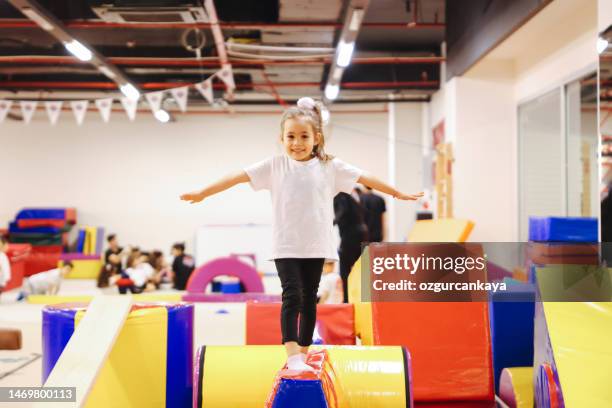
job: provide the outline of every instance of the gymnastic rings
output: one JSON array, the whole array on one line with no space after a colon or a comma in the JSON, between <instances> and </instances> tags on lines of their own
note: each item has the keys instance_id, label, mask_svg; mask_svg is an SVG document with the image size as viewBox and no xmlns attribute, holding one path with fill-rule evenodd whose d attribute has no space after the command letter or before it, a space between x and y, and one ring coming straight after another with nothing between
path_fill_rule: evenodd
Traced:
<instances>
[{"instance_id":1,"label":"gymnastic rings","mask_svg":"<svg viewBox=\"0 0 612 408\"><path fill-rule=\"evenodd\" d=\"M197 57L200 58L201 56L201 51L206 44L207 40L206 35L203 31L198 28L191 28L184 31L181 37L181 43L186 50L196 53Z\"/></svg>"}]
</instances>

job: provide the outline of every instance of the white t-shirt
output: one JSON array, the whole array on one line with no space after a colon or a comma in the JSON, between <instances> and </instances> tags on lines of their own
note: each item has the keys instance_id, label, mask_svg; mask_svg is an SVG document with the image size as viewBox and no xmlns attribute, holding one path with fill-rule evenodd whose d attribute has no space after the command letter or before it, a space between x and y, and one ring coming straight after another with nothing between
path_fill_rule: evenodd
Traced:
<instances>
[{"instance_id":1,"label":"white t-shirt","mask_svg":"<svg viewBox=\"0 0 612 408\"><path fill-rule=\"evenodd\" d=\"M146 284L147 281L152 277L154 273L154 269L147 263L142 263L133 268L127 268L126 273L129 277L134 283L134 285L140 287Z\"/></svg>"},{"instance_id":2,"label":"white t-shirt","mask_svg":"<svg viewBox=\"0 0 612 408\"><path fill-rule=\"evenodd\" d=\"M11 269L8 257L5 252L0 252L0 287L5 286L11 278Z\"/></svg>"},{"instance_id":3,"label":"white t-shirt","mask_svg":"<svg viewBox=\"0 0 612 408\"><path fill-rule=\"evenodd\" d=\"M333 227L334 212L333 205L333 197L340 192L350 193L363 171L336 158L325 163L316 157L307 161L296 161L285 155L271 157L245 169L254 190L268 189L271 193L273 216L272 231L273 229L272 259L289 258L317 258L338 259L337 250L334 244Z\"/></svg>"},{"instance_id":4,"label":"white t-shirt","mask_svg":"<svg viewBox=\"0 0 612 408\"><path fill-rule=\"evenodd\" d=\"M51 287L57 286L59 288L61 281L61 272L59 268L57 268L45 272L41 272L33 275L28 278L27 281L28 290L29 294L47 294Z\"/></svg>"},{"instance_id":5,"label":"white t-shirt","mask_svg":"<svg viewBox=\"0 0 612 408\"><path fill-rule=\"evenodd\" d=\"M337 304L343 302L343 294L342 281L338 273L333 272L331 273L326 273L322 274L321 281L320 280L317 296L321 297L325 295L327 296L323 304Z\"/></svg>"}]
</instances>

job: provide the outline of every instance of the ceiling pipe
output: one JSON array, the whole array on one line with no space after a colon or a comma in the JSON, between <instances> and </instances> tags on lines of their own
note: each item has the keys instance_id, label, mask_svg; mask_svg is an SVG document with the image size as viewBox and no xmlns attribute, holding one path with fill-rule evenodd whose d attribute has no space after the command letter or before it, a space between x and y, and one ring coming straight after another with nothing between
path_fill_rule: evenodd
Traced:
<instances>
[{"instance_id":1,"label":"ceiling pipe","mask_svg":"<svg viewBox=\"0 0 612 408\"><path fill-rule=\"evenodd\" d=\"M129 65L150 66L171 66L194 67L219 67L219 62L218 58L201 60L189 58L151 58L129 57L106 57L109 62L119 66ZM438 64L447 60L443 57L357 57L352 60L351 64L364 65L391 64ZM60 65L85 64L76 58L69 56L0 56L0 64L45 64ZM279 65L283 66L302 65L313 65L328 64L332 62L333 58L327 58L299 61L286 61L266 60L238 61L230 59L231 64L236 67L244 67L262 65Z\"/></svg>"},{"instance_id":2,"label":"ceiling pipe","mask_svg":"<svg viewBox=\"0 0 612 408\"><path fill-rule=\"evenodd\" d=\"M223 73L230 76L230 80L225 80L227 97L231 101L233 98L233 87L228 85L228 82L234 84L233 73L231 68L231 64L228 59L224 36L223 35L217 15L215 6L213 0L205 0L204 5L210 21L210 28L212 32L221 67L229 69Z\"/></svg>"},{"instance_id":3,"label":"ceiling pipe","mask_svg":"<svg viewBox=\"0 0 612 408\"><path fill-rule=\"evenodd\" d=\"M107 61L103 56L90 46L74 37L65 27L60 20L46 10L35 0L9 0L9 3L30 19L32 23L44 30L65 46L69 51L82 60L95 67L102 73L116 84L128 98L136 99L140 96L140 92L118 68Z\"/></svg>"},{"instance_id":4,"label":"ceiling pipe","mask_svg":"<svg viewBox=\"0 0 612 408\"><path fill-rule=\"evenodd\" d=\"M110 82L78 82L46 81L0 81L0 89L13 89L17 88L28 89L93 89L116 90L118 85ZM379 81L377 82L346 82L342 83L342 87L348 89L367 89L409 87L422 88L437 87L440 81ZM258 87L268 87L273 86L277 88L298 87L321 87L321 82L276 82L272 83L236 83L236 89L250 89ZM180 82L149 82L138 84L142 89L151 90L162 90L191 85L190 83ZM213 89L224 89L224 83L217 83L213 84Z\"/></svg>"},{"instance_id":5,"label":"ceiling pipe","mask_svg":"<svg viewBox=\"0 0 612 408\"><path fill-rule=\"evenodd\" d=\"M65 21L64 24L67 28L76 29L84 29L105 28L109 29L118 28L149 29L179 29L190 28L211 29L211 23L110 23L99 21ZM254 29L295 28L321 28L342 29L343 23L253 23L231 22L218 23L221 29ZM405 23L363 22L362 27L382 29L440 29L445 28L445 23L419 23L409 26ZM3 19L0 23L0 28L25 28L36 27L35 23L28 21L17 19Z\"/></svg>"}]
</instances>

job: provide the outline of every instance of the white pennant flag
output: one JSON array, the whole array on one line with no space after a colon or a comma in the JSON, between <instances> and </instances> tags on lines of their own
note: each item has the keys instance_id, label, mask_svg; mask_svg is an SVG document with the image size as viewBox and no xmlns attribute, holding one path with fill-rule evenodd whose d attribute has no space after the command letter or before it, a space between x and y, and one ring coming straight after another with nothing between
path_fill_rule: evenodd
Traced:
<instances>
[{"instance_id":1,"label":"white pennant flag","mask_svg":"<svg viewBox=\"0 0 612 408\"><path fill-rule=\"evenodd\" d=\"M0 123L2 123L6 117L13 103L13 101L7 100L0 100Z\"/></svg>"},{"instance_id":2,"label":"white pennant flag","mask_svg":"<svg viewBox=\"0 0 612 408\"><path fill-rule=\"evenodd\" d=\"M51 124L54 125L56 124L58 119L61 112L61 108L63 103L62 101L46 101L45 103L45 107Z\"/></svg>"},{"instance_id":3,"label":"white pennant flag","mask_svg":"<svg viewBox=\"0 0 612 408\"><path fill-rule=\"evenodd\" d=\"M134 121L138 102L139 101L125 97L122 97L120 101L124 108L130 121Z\"/></svg>"},{"instance_id":4,"label":"white pennant flag","mask_svg":"<svg viewBox=\"0 0 612 408\"><path fill-rule=\"evenodd\" d=\"M37 105L37 101L21 101L21 110L24 122L27 124L29 124L35 112Z\"/></svg>"},{"instance_id":5,"label":"white pennant flag","mask_svg":"<svg viewBox=\"0 0 612 408\"><path fill-rule=\"evenodd\" d=\"M183 86L185 87L175 88L170 90L171 93L173 97L176 101L179 107L182 112L185 112L187 108L188 88L188 86Z\"/></svg>"},{"instance_id":6,"label":"white pennant flag","mask_svg":"<svg viewBox=\"0 0 612 408\"><path fill-rule=\"evenodd\" d=\"M83 122L88 107L89 101L85 100L81 100L79 101L72 101L70 102L77 124L80 126Z\"/></svg>"},{"instance_id":7,"label":"white pennant flag","mask_svg":"<svg viewBox=\"0 0 612 408\"><path fill-rule=\"evenodd\" d=\"M234 89L235 89L235 84L233 76L232 68L230 64L223 64L221 70L216 73L219 77L226 85L230 91Z\"/></svg>"},{"instance_id":8,"label":"white pennant flag","mask_svg":"<svg viewBox=\"0 0 612 408\"><path fill-rule=\"evenodd\" d=\"M196 83L195 86L196 88L201 94L208 102L208 103L212 103L213 101L213 94L212 77L200 83Z\"/></svg>"},{"instance_id":9,"label":"white pennant flag","mask_svg":"<svg viewBox=\"0 0 612 408\"><path fill-rule=\"evenodd\" d=\"M163 97L163 91L159 91L157 92L145 93L145 97L153 113L157 112L160 108Z\"/></svg>"},{"instance_id":10,"label":"white pennant flag","mask_svg":"<svg viewBox=\"0 0 612 408\"><path fill-rule=\"evenodd\" d=\"M107 123L109 122L110 115L113 102L112 98L108 98L104 99L99 99L95 101L95 105L96 105L102 117L104 122Z\"/></svg>"}]
</instances>

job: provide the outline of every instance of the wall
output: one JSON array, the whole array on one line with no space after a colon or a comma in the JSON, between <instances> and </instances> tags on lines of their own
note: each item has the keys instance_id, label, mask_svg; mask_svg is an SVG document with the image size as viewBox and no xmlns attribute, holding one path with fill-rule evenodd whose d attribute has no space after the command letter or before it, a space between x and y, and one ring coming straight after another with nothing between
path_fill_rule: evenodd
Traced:
<instances>
[{"instance_id":1,"label":"wall","mask_svg":"<svg viewBox=\"0 0 612 408\"><path fill-rule=\"evenodd\" d=\"M0 127L0 142L4 172L2 194L0 201L0 225L6 225L20 208L28 206L75 206L78 210L79 225L102 225L109 231L118 233L121 243L166 250L176 240L186 240L190 248L197 227L204 224L249 223L268 223L272 218L267 192L252 193L247 185L239 186L202 204L192 206L178 200L181 193L197 189L223 175L280 151L276 144L279 114L181 115L176 123L161 125L148 114L141 114L132 124L123 118L123 114L114 112L110 124L104 124L93 110L88 112L85 124L81 127L76 126L70 112L63 112L57 125L50 126L43 111L39 110L29 126L7 120ZM351 163L364 168L383 179L387 179L387 115L384 105L359 105L356 109L374 110L380 113L332 114L333 122L328 135L328 151Z\"/></svg>"}]
</instances>

